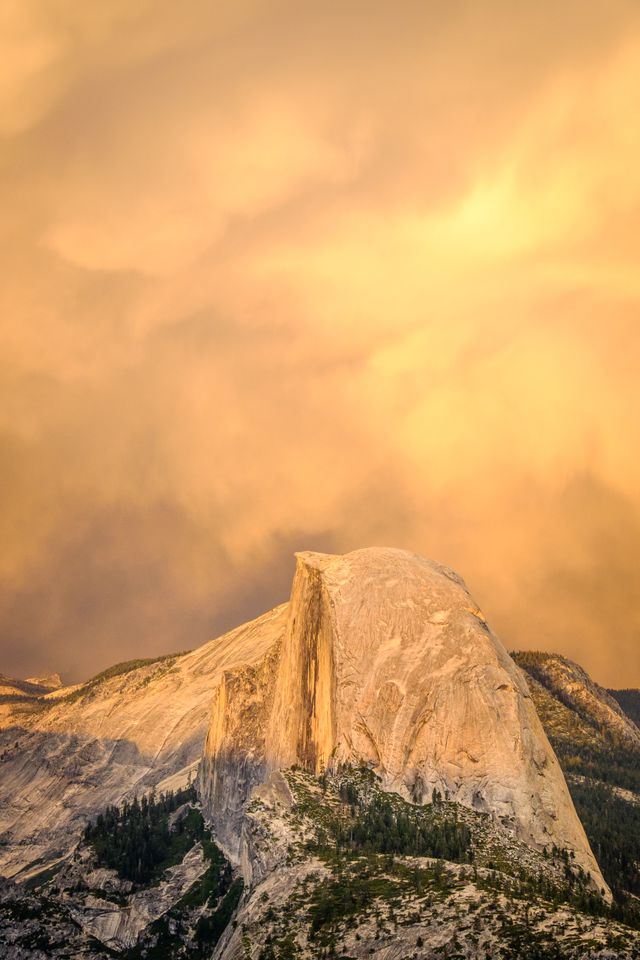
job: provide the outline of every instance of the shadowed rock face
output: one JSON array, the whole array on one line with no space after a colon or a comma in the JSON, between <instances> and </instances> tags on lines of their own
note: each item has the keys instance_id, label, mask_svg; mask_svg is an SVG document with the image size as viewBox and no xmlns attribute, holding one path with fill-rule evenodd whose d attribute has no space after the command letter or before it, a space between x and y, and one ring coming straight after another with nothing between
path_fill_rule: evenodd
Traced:
<instances>
[{"instance_id":1,"label":"shadowed rock face","mask_svg":"<svg viewBox=\"0 0 640 960\"><path fill-rule=\"evenodd\" d=\"M404 551L375 548L340 556L300 553L290 602L188 654L114 672L75 688L0 697L0 872L21 879L70 853L86 821L107 805L150 789L178 786L200 762L199 783L204 805L228 854L239 862L249 856L243 838L245 804L255 787L294 762L316 772L341 762L368 763L378 772L384 786L417 803L429 802L434 788L463 804L488 811L534 848L555 844L574 851L576 861L604 887L554 754L544 734L523 677L487 625L459 577L444 567Z\"/></svg>"},{"instance_id":2,"label":"shadowed rock face","mask_svg":"<svg viewBox=\"0 0 640 960\"><path fill-rule=\"evenodd\" d=\"M534 848L555 845L574 851L576 862L590 872L599 886L606 887L572 803L560 767L544 733L522 675L491 630L457 574L424 558L399 550L372 548L341 556L299 553L282 646L250 672L227 671L216 694L200 780L207 808L231 856L241 855L240 809L255 783L263 782L271 771L297 763L315 772L339 762L369 763L381 777L385 787L417 802L428 802L434 788L463 804L489 811ZM232 815L227 808L229 794L234 796Z\"/></svg>"},{"instance_id":3,"label":"shadowed rock face","mask_svg":"<svg viewBox=\"0 0 640 960\"><path fill-rule=\"evenodd\" d=\"M272 710L274 678L281 646L277 642L259 665L246 665L236 670L225 671L215 691L208 734L199 773L199 790L204 809L210 813L215 810L217 838L230 856L237 860L240 855L240 842L245 804L254 787L263 782L267 775L267 763L265 749L265 727Z\"/></svg>"},{"instance_id":4,"label":"shadowed rock face","mask_svg":"<svg viewBox=\"0 0 640 960\"><path fill-rule=\"evenodd\" d=\"M6 698L0 705L0 874L25 880L31 868L39 870L71 853L86 822L107 806L156 788L160 790L182 785L198 766L208 728L212 697L225 670L260 661L282 636L286 622L286 607L280 607L187 654L144 665L107 679L58 691L43 698Z\"/></svg>"}]
</instances>

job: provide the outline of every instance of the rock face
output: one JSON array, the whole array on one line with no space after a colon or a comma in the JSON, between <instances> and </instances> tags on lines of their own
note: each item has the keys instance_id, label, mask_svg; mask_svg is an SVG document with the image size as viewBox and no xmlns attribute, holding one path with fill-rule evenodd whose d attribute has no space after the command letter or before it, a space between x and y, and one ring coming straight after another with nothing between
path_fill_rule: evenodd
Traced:
<instances>
[{"instance_id":1,"label":"rock face","mask_svg":"<svg viewBox=\"0 0 640 960\"><path fill-rule=\"evenodd\" d=\"M400 813L435 824L438 817L463 819L474 841L474 870L465 863L437 860L427 856L396 857L376 854L375 838L369 835L367 855L356 859L336 857L330 836L338 823L345 825L344 817L362 820L362 811L376 809L382 797L379 782L363 770L344 769L320 779L298 768L270 774L268 782L254 790L245 820L246 847L253 873L237 913L217 945L211 960L245 960L249 957L271 956L274 944L304 959L339 953L355 960L399 960L414 956L429 960L450 956L466 960L485 958L563 957L567 960L619 960L635 956L640 946L640 932L584 915L562 902L551 907L547 897L509 895L515 877L528 875L551 885L564 883L566 866L563 856L541 856L484 816L454 804L440 803L419 809L394 795L383 800ZM353 806L342 802L348 782ZM446 875L447 892L442 896L442 877Z\"/></svg>"},{"instance_id":2,"label":"rock face","mask_svg":"<svg viewBox=\"0 0 640 960\"><path fill-rule=\"evenodd\" d=\"M67 893L63 901L68 903L70 914L86 935L92 936L115 951L135 946L139 934L152 922L173 906L205 872L207 864L203 856L202 846L198 843L188 851L180 863L168 869L162 883L135 892L127 897L120 896L125 905L91 894L79 895L78 888L94 886L95 891L100 892L110 883L115 885L119 883L114 871L104 870L90 870L85 862L74 864L62 871L57 880L58 884L70 886L70 880L75 874L76 887L72 895ZM120 888L132 885L120 882Z\"/></svg>"},{"instance_id":3,"label":"rock face","mask_svg":"<svg viewBox=\"0 0 640 960\"><path fill-rule=\"evenodd\" d=\"M640 749L640 730L634 721L628 716L615 698L615 691L609 692L596 683L581 666L567 658L557 654L538 652L523 652L513 655L516 662L554 697L578 715L582 720L596 729L606 730L608 736L633 749Z\"/></svg>"},{"instance_id":4,"label":"rock face","mask_svg":"<svg viewBox=\"0 0 640 960\"><path fill-rule=\"evenodd\" d=\"M315 773L345 763L371 765L385 787L416 803L429 803L434 789L454 800L492 815L533 848L563 846L604 887L554 754L544 734L524 678L492 632L458 576L442 566L403 551L374 548L340 556L300 553L289 602L188 654L113 668L87 683L49 691L46 683L0 679L0 778L0 873L22 881L70 857L85 823L105 807L149 790L180 786L196 769L203 804L228 855L250 873L246 836L246 804L257 785L277 782L276 771L297 764Z\"/></svg>"},{"instance_id":5,"label":"rock face","mask_svg":"<svg viewBox=\"0 0 640 960\"><path fill-rule=\"evenodd\" d=\"M343 556L301 553L298 560L283 636L262 661L224 672L218 682L199 780L205 806L229 855L239 861L243 856L242 811L254 785L265 782L272 771L297 764L314 772L343 763L365 763L376 769L384 787L418 803L429 802L434 789L453 800L493 815L533 848L556 845L574 852L575 862L591 874L598 886L607 889L572 803L561 769L543 730L523 676L491 630L461 580L453 571L411 553L372 547Z\"/></svg>"},{"instance_id":6,"label":"rock face","mask_svg":"<svg viewBox=\"0 0 640 960\"><path fill-rule=\"evenodd\" d=\"M185 655L117 667L85 684L39 696L0 696L0 874L26 880L31 873L70 856L86 822L107 806L150 790L172 788L185 784L190 772L195 775L208 726L212 694L224 670L259 662L282 636L286 622L286 607L280 607Z\"/></svg>"}]
</instances>

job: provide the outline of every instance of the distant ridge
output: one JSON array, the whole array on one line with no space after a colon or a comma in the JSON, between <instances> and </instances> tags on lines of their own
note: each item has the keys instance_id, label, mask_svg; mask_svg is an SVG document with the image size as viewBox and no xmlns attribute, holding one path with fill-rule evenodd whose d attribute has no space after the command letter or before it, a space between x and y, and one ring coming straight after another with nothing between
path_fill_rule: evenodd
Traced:
<instances>
[{"instance_id":1,"label":"distant ridge","mask_svg":"<svg viewBox=\"0 0 640 960\"><path fill-rule=\"evenodd\" d=\"M636 689L620 689L622 690L609 689L608 692L619 704L628 717L640 728L640 690Z\"/></svg>"}]
</instances>

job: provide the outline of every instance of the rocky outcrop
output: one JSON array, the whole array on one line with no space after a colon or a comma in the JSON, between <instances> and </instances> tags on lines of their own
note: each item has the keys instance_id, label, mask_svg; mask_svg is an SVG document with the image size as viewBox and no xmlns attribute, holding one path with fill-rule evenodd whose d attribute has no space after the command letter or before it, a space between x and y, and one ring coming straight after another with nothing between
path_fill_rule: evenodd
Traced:
<instances>
[{"instance_id":1,"label":"rocky outcrop","mask_svg":"<svg viewBox=\"0 0 640 960\"><path fill-rule=\"evenodd\" d=\"M267 781L274 771L296 764L315 772L344 763L366 763L375 769L385 787L417 803L428 802L434 790L507 823L515 834L537 849L555 844L573 850L576 862L602 880L571 802L560 768L543 732L525 680L487 624L460 578L447 568L404 551L373 548L342 556L300 553L289 602L186 655L114 668L92 681L42 695L36 683L0 703L0 873L26 879L69 856L86 821L106 806L150 789L176 788L200 767L198 787L225 851L237 862L248 855L242 840L245 806L256 786Z\"/></svg>"},{"instance_id":2,"label":"rocky outcrop","mask_svg":"<svg viewBox=\"0 0 640 960\"><path fill-rule=\"evenodd\" d=\"M609 738L636 750L640 750L640 729L626 713L613 695L595 682L582 667L569 659L558 654L542 652L520 652L513 655L514 659L529 676L539 683L557 700L573 712L596 732L601 732Z\"/></svg>"},{"instance_id":3,"label":"rocky outcrop","mask_svg":"<svg viewBox=\"0 0 640 960\"><path fill-rule=\"evenodd\" d=\"M106 870L81 870L85 863L74 864L57 882L69 884L73 869L77 877L76 887L62 897L62 903L67 905L71 916L87 935L95 938L108 947L117 951L134 946L140 933L175 904L204 873L208 864L203 855L202 846L198 843L188 851L181 862L167 870L161 882L121 897L122 903L115 902L102 895L102 891L118 883L115 872ZM119 886L126 889L132 885L120 882ZM83 888L92 886L94 891L84 892Z\"/></svg>"},{"instance_id":4,"label":"rocky outcrop","mask_svg":"<svg viewBox=\"0 0 640 960\"><path fill-rule=\"evenodd\" d=\"M281 643L276 643L259 665L247 664L222 674L214 694L211 718L198 779L204 810L216 813L217 838L227 854L237 861L240 855L242 824L247 800L255 786L265 781L267 774L267 761L265 749L265 729L272 711L273 685Z\"/></svg>"},{"instance_id":5,"label":"rocky outcrop","mask_svg":"<svg viewBox=\"0 0 640 960\"><path fill-rule=\"evenodd\" d=\"M54 673L40 677L35 677L27 678L26 682L43 688L44 692L60 689L63 685L62 679L59 673Z\"/></svg>"},{"instance_id":6,"label":"rocky outcrop","mask_svg":"<svg viewBox=\"0 0 640 960\"><path fill-rule=\"evenodd\" d=\"M248 957L270 956L273 950L306 958L336 954L353 958L395 960L418 956L427 960L448 956L476 960L481 957L547 957L616 960L633 957L640 944L640 933L602 918L584 916L565 900L566 863L562 855L542 857L485 816L449 803L417 809L395 796L383 800L398 813L429 821L433 828L440 818L464 821L474 848L474 866L422 856L381 855L373 834L368 837L367 855L359 858L335 856L335 829L367 820L367 810L376 810L382 798L378 783L368 772L345 770L319 778L298 768L271 774L268 783L255 789L244 825L253 873L233 922L227 926L211 960L244 960ZM525 896L511 896L515 877L529 877L530 887ZM557 902L551 906L547 892L555 886ZM355 803L350 807L341 801L346 792ZM547 896L537 897L535 888L545 887Z\"/></svg>"},{"instance_id":7,"label":"rocky outcrop","mask_svg":"<svg viewBox=\"0 0 640 960\"><path fill-rule=\"evenodd\" d=\"M242 665L257 664L282 637L288 613L283 605L189 653L152 662L121 665L82 685L57 691L44 697L13 697L0 700L0 874L24 880L71 853L86 822L110 804L115 804L151 789L176 789L196 773L208 727L212 694L225 672Z\"/></svg>"},{"instance_id":8,"label":"rocky outcrop","mask_svg":"<svg viewBox=\"0 0 640 960\"><path fill-rule=\"evenodd\" d=\"M463 805L486 811L534 848L557 846L569 849L601 889L606 887L569 795L561 769L545 735L523 676L490 629L459 576L443 566L403 551L373 547L343 556L300 553L281 644L262 665L228 671L218 680L200 780L205 806L230 855L241 855L241 810L255 784L266 779L270 772L296 763L314 772L343 763L368 764L378 773L385 788L421 804L430 800L434 789Z\"/></svg>"}]
</instances>

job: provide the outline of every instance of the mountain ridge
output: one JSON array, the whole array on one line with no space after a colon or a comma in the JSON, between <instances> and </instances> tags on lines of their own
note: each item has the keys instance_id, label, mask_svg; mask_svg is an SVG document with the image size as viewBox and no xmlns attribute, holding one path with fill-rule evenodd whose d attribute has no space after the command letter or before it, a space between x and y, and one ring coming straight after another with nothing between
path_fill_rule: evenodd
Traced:
<instances>
[{"instance_id":1,"label":"mountain ridge","mask_svg":"<svg viewBox=\"0 0 640 960\"><path fill-rule=\"evenodd\" d=\"M638 729L614 698L567 658L526 652L509 656L456 572L417 555L388 548L369 548L343 556L301 552L289 601L188 653L118 664L72 687L0 699L0 872L16 881L0 883L0 944L41 942L48 957L64 957L64 943L73 944L74 955L101 960L114 951L125 960L285 960L330 954L341 937L346 955L364 959L380 949L382 960L404 955L484 957L506 950L509 957L631 957L640 954L640 938L631 928L637 867L633 844ZM136 796L157 813L163 843L182 852L149 886L118 875L118 862L103 862L86 822L133 823L141 815ZM553 916L565 926L556 954L547 932ZM7 960L25 960L33 954L12 946ZM202 816L204 825L182 839L182 829ZM475 927L464 919L469 904L479 911ZM612 817L594 816L604 803ZM288 900L297 907L281 921ZM607 880L617 899L610 904Z\"/></svg>"},{"instance_id":2,"label":"mountain ridge","mask_svg":"<svg viewBox=\"0 0 640 960\"><path fill-rule=\"evenodd\" d=\"M419 555L388 548L368 548L342 556L298 553L286 628L279 652L263 676L248 678L242 668L234 675L226 674L213 701L212 718L199 778L204 804L232 858L241 856L241 818L222 815L230 781L240 768L243 776L234 780L234 794L244 789L246 795L273 770L297 763L314 773L340 762L365 762L379 773L386 788L420 803L435 790L471 807L487 810L511 824L516 834L538 848L555 843L571 848L579 864L595 878L599 887L606 887L572 803L561 772L519 672L456 573ZM248 745L243 734L247 712L260 703L260 722Z\"/></svg>"},{"instance_id":3,"label":"mountain ridge","mask_svg":"<svg viewBox=\"0 0 640 960\"><path fill-rule=\"evenodd\" d=\"M184 782L200 757L208 724L211 689L216 675L228 666L258 658L279 629L280 607L186 654L148 662L110 677L105 670L95 679L49 697L0 703L0 756L3 774L0 778L0 833L6 840L0 847L0 870L7 876L18 875L36 860L44 868L64 854L93 812L172 779Z\"/></svg>"}]
</instances>

